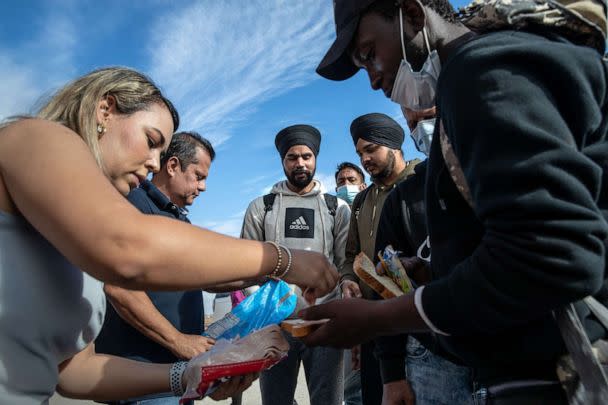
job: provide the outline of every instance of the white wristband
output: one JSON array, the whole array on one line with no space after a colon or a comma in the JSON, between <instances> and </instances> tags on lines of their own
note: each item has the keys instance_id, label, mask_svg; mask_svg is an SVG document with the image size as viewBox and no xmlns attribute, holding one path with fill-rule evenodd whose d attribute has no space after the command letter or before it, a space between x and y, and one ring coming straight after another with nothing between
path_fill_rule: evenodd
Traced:
<instances>
[{"instance_id":1,"label":"white wristband","mask_svg":"<svg viewBox=\"0 0 608 405\"><path fill-rule=\"evenodd\" d=\"M170 380L170 387L172 392L177 396L181 396L185 393L182 384L182 377L187 365L187 362L179 361L172 364L169 374Z\"/></svg>"},{"instance_id":2,"label":"white wristband","mask_svg":"<svg viewBox=\"0 0 608 405\"><path fill-rule=\"evenodd\" d=\"M449 334L442 331L433 324L427 316L424 310L422 303L422 293L424 289L424 285L415 290L414 301L415 306L419 314L428 327L432 331L437 334L446 336L450 336Z\"/></svg>"}]
</instances>

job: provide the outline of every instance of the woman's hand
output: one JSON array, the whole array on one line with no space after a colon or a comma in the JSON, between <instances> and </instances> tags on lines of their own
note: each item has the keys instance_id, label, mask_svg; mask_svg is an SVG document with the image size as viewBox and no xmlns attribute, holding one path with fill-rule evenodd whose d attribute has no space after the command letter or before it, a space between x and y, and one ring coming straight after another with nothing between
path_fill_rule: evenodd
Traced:
<instances>
[{"instance_id":1,"label":"woman's hand","mask_svg":"<svg viewBox=\"0 0 608 405\"><path fill-rule=\"evenodd\" d=\"M285 275L284 280L289 283L295 284L302 288L304 292L304 296L308 302L314 302L314 299L325 295L332 291L335 287L339 278L338 273L334 265L329 262L325 255L315 252L292 249L292 266L290 271Z\"/></svg>"}]
</instances>

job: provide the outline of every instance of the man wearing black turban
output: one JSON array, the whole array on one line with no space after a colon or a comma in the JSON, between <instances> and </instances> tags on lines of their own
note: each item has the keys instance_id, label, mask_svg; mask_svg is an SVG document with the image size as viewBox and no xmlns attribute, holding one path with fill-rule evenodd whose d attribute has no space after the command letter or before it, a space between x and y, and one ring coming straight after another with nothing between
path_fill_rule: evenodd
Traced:
<instances>
[{"instance_id":1,"label":"man wearing black turban","mask_svg":"<svg viewBox=\"0 0 608 405\"><path fill-rule=\"evenodd\" d=\"M404 131L398 123L387 115L379 113L371 113L355 118L350 127L351 136L362 165L370 175L373 184L356 196L352 206L353 214L351 218L346 248L346 263L340 271L342 292L345 297L363 297L369 299L373 297L373 291L367 285L360 283L353 269L354 258L360 252L364 252L370 259L375 257L375 242L380 216L386 197L396 185L414 173L414 167L419 160L405 162L401 148L404 138ZM360 356L362 395L364 404L382 403L383 380L391 379L388 374L392 369L393 358L389 352L385 357L382 352L378 362L373 354L375 345L373 341L361 345Z\"/></svg>"},{"instance_id":2,"label":"man wearing black turban","mask_svg":"<svg viewBox=\"0 0 608 405\"><path fill-rule=\"evenodd\" d=\"M405 167L406 163L403 158L401 148L404 138L404 132L400 125L387 115L379 113L371 113L356 118L351 124L350 131L357 153L361 158L361 162L365 169L370 175L373 182L383 185L392 185Z\"/></svg>"},{"instance_id":3,"label":"man wearing black turban","mask_svg":"<svg viewBox=\"0 0 608 405\"><path fill-rule=\"evenodd\" d=\"M247 208L244 219L241 237L248 239L273 242L289 248L321 252L340 269L346 260L344 256L351 209L345 201L324 192L324 188L318 179L313 179L316 167L316 160L320 149L321 135L317 129L308 125L293 125L279 131L275 139L275 145L280 155L286 179L275 184L269 194L254 199ZM263 405L293 405L298 372L302 363L306 373L310 404L343 405L343 350L323 347L306 347L301 340L287 335L290 347L287 358L262 374L260 378L260 386ZM318 302L324 302L339 296L338 288ZM301 291L294 286L296 293L301 301Z\"/></svg>"},{"instance_id":4,"label":"man wearing black turban","mask_svg":"<svg viewBox=\"0 0 608 405\"><path fill-rule=\"evenodd\" d=\"M275 136L275 145L280 155L283 162L284 173L289 181L286 185L294 191L299 192L304 190L309 191L311 183L315 173L316 167L316 158L319 152L321 137L320 132L315 128L309 125L294 125L283 129ZM293 146L296 148L287 156ZM300 155L303 159L298 158Z\"/></svg>"}]
</instances>

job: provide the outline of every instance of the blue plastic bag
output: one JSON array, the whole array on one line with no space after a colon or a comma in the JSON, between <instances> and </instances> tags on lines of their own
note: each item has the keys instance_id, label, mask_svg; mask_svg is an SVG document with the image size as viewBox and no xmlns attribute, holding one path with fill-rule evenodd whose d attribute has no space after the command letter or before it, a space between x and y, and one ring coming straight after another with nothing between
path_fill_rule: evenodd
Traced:
<instances>
[{"instance_id":1,"label":"blue plastic bag","mask_svg":"<svg viewBox=\"0 0 608 405\"><path fill-rule=\"evenodd\" d=\"M211 324L203 335L216 339L228 339L241 338L252 332L272 324L278 324L294 312L296 305L297 297L292 291L288 284L280 280L270 280L264 284L254 293L244 300L221 319Z\"/></svg>"}]
</instances>

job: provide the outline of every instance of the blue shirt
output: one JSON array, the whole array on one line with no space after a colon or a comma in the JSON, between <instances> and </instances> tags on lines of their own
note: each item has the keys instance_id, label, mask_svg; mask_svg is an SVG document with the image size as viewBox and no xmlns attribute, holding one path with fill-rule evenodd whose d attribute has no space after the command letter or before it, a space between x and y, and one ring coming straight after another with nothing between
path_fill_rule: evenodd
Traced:
<instances>
[{"instance_id":1,"label":"blue shirt","mask_svg":"<svg viewBox=\"0 0 608 405\"><path fill-rule=\"evenodd\" d=\"M167 363L178 360L169 350L149 339L121 318L110 304L108 305L104 325L95 343L97 352L115 355L148 362ZM186 334L203 334L203 318L202 309L203 303L201 290L185 292L147 292L152 302L162 315L179 331ZM140 187L131 191L127 198L134 205L142 212L146 214L162 215L187 222L187 210L178 207L151 182L145 180ZM169 267L167 271L173 271Z\"/></svg>"}]
</instances>

